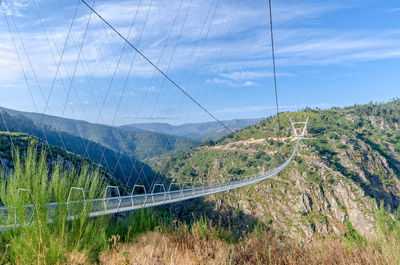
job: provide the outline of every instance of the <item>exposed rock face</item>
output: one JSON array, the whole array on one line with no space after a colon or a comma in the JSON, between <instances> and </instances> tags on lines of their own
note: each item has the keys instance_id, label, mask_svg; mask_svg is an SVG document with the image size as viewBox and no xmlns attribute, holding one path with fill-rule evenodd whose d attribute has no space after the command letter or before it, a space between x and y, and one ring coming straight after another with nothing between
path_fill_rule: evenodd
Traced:
<instances>
[{"instance_id":1,"label":"exposed rock face","mask_svg":"<svg viewBox=\"0 0 400 265\"><path fill-rule=\"evenodd\" d=\"M310 139L303 140L294 160L287 169L271 179L227 193L220 194L205 199L212 205L215 212L223 213L231 218L237 218L236 222L243 222L245 227L249 216L299 240L310 240L316 235L340 234L346 232L346 223L350 222L355 229L364 237L371 238L376 235L376 227L375 210L381 201L395 210L400 204L400 134L397 130L400 113L400 101L395 101L393 105L379 105L355 107L342 110L336 109L328 111L301 113L310 117L309 133ZM255 171L261 172L273 167L271 162L278 156L287 157L292 149L283 147L290 145L291 137L282 137L281 142L271 135L269 126L276 125L271 120L241 131L230 138L225 138L212 147L202 147L194 149L185 156L186 164L179 160L175 163L167 166L168 174L179 177L181 173L185 173L185 167L191 167L193 179L197 177L218 178L222 176L254 174ZM281 115L281 123L289 127L288 119L299 114ZM282 135L290 136L289 130L283 130ZM205 213L210 212L210 208L205 207ZM393 109L386 111L378 109ZM222 203L213 204L217 201ZM187 211L191 209L189 205Z\"/></svg>"}]
</instances>

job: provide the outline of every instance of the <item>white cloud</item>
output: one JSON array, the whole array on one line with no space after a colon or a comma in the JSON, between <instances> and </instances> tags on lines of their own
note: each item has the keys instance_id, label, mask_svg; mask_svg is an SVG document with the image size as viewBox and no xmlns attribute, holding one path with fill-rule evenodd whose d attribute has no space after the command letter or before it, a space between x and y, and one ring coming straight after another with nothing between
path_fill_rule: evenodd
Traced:
<instances>
[{"instance_id":1,"label":"white cloud","mask_svg":"<svg viewBox=\"0 0 400 265\"><path fill-rule=\"evenodd\" d=\"M243 85L243 86L248 87L252 87L257 85L258 84L252 81L246 81Z\"/></svg>"},{"instance_id":2,"label":"white cloud","mask_svg":"<svg viewBox=\"0 0 400 265\"><path fill-rule=\"evenodd\" d=\"M234 71L236 72L224 73L219 74L223 77L228 78L234 80L253 79L263 78L272 76L272 74L271 72L263 71Z\"/></svg>"},{"instance_id":3,"label":"white cloud","mask_svg":"<svg viewBox=\"0 0 400 265\"><path fill-rule=\"evenodd\" d=\"M270 67L270 50L268 42L268 30L265 18L267 10L263 4L262 8L255 3L242 3L238 10L230 1L222 1L206 41L202 41L210 21L206 21L205 29L201 30L210 6L209 2L193 1L189 14L190 18L182 31L182 36L178 35L189 2L184 2L159 65L161 69L166 69L171 58L176 40L180 41L171 65L170 73L196 67L206 73L216 73L225 78L233 80L249 80L270 77L272 72L256 69ZM371 31L357 32L338 32L316 28L298 29L278 29L276 30L277 62L279 67L310 64L334 64L352 60L357 61L385 59L397 57L400 40L400 36L394 32L387 31L377 34ZM81 76L88 74L96 76L108 76L116 66L116 62L123 45L123 41L107 28L93 15L89 33L83 49L82 61L88 64L87 71L78 71L76 75ZM180 2L162 1L154 1L142 41L139 48L155 63L159 60L166 38L166 30L172 23ZM56 65L51 57L47 43L39 25L34 30L21 32L31 58L40 76L44 79L51 79L55 72ZM290 23L300 19L305 20L315 18L341 8L334 5L314 3L291 3L281 4L277 3L274 7L274 17L278 24ZM130 24L138 6L129 1L102 2L94 7L124 34L128 33ZM82 37L88 11L82 5L80 16L75 24L73 31L64 59L64 63L68 70L61 70L60 75L64 77L73 72L73 67L77 58L78 45ZM52 22L52 33L59 51L62 49L68 30L67 21L59 24ZM136 44L149 7L147 2L142 1L135 24L131 40ZM154 69L140 57L136 56L134 67L136 76L151 77ZM132 48L127 48L117 74L123 76L127 74L133 55ZM3 62L10 66L7 71L17 71L14 75L20 75L15 61L5 58ZM22 13L30 1L20 0L13 3ZM231 25L230 38L224 39L227 31L227 25ZM4 47L0 47L0 52L9 53ZM4 44L4 31L0 38ZM98 55L99 50L102 55L102 61ZM253 68L256 70L242 70L247 68ZM214 80L219 83L227 81ZM281 75L289 75L284 73L277 73ZM46 64L46 68L39 67ZM59 57L56 52L56 61ZM52 44L54 52L56 47Z\"/></svg>"},{"instance_id":4,"label":"white cloud","mask_svg":"<svg viewBox=\"0 0 400 265\"><path fill-rule=\"evenodd\" d=\"M266 2L242 1L240 7L236 9L232 1L222 0L206 40L203 41L211 19L206 20L211 1L193 1L188 20L180 36L180 30L189 1L184 1L175 25L166 44L166 36L174 20L180 1L156 0L153 4L139 48L146 55L162 69L167 69L174 51L175 43L179 40L169 71L170 76L179 81L193 74L195 79L205 80L209 84L233 87L256 87L263 79L272 77ZM378 31L369 29L361 30L342 29L338 30L327 29L322 25L313 23L315 19L341 8L333 4L290 1L274 4L275 35L278 76L291 76L283 69L288 66L317 65L334 65L395 58L400 58L400 31L387 29ZM42 86L46 88L50 85L56 71L56 66L68 32L68 27L73 9L54 10L56 15L44 14L44 20L50 27L52 34L49 38L55 57L54 61L34 9L29 9L30 0L8 1L13 7L8 15L15 15L23 40ZM106 87L115 68L124 42L93 15L83 50L81 61L75 76L78 81L85 78L98 81L100 86ZM3 87L8 88L25 87L23 76L11 41L3 20L0 29L0 81ZM138 1L97 1L95 8L119 30L125 37L128 33L129 27L137 8ZM58 75L68 85L69 78L73 72L89 11L82 4L67 47L62 66ZM136 54L131 77L131 89L153 91L158 85L149 84L155 69ZM149 8L148 1L141 1L142 5L139 10L130 40L136 45ZM134 52L129 46L125 51L116 77L124 78L127 74L134 56ZM19 49L24 67L27 71L29 81L33 78L28 62L18 41ZM138 84L138 79L145 80L144 84ZM165 49L162 57L160 58L164 45ZM160 79L160 75L156 74L155 79ZM120 88L119 84L115 84L116 89ZM227 34L228 24L231 30ZM195 89L188 85L187 89ZM310 21L306 26L304 21ZM29 13L29 17L23 16Z\"/></svg>"},{"instance_id":5,"label":"white cloud","mask_svg":"<svg viewBox=\"0 0 400 265\"><path fill-rule=\"evenodd\" d=\"M212 83L220 85L225 85L233 87L236 87L237 85L237 84L229 80L225 79L214 78L212 79L208 79L207 78L206 83Z\"/></svg>"}]
</instances>

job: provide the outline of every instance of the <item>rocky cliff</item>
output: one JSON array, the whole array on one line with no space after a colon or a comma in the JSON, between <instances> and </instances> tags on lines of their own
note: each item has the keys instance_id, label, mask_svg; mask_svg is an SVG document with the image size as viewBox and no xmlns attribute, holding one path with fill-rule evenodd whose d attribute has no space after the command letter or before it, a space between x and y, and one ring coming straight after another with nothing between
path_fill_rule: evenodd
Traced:
<instances>
[{"instance_id":1,"label":"rocky cliff","mask_svg":"<svg viewBox=\"0 0 400 265\"><path fill-rule=\"evenodd\" d=\"M400 110L400 100L395 100L385 104L370 104L341 109L337 108L322 111L308 109L295 113L280 114L281 126L280 137L277 137L277 118L271 118L217 141L196 148L163 162L159 169L165 176L183 181L195 181L210 182L229 177L237 177L264 172L278 165L288 157L295 143L288 118L302 121L306 117L310 118L306 139L302 140L296 157L289 167L273 178L260 183L237 190L209 197L205 199L171 206L176 215L185 216L193 211L197 214L204 213L224 224L233 222L244 231L255 221L269 226L279 233L283 233L297 239L309 240L317 235L342 234L353 228L365 237L374 237L376 229L375 211L381 202L393 210L398 207L400 200L400 134L399 130Z\"/></svg>"}]
</instances>

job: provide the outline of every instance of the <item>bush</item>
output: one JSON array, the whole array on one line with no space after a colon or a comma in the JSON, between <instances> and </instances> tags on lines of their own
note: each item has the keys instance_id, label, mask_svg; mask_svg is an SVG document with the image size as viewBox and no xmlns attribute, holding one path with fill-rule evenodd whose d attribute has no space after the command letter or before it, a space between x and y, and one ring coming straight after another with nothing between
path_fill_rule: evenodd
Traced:
<instances>
[{"instance_id":1,"label":"bush","mask_svg":"<svg viewBox=\"0 0 400 265\"><path fill-rule=\"evenodd\" d=\"M84 207L84 203L78 206L81 210L73 214L76 218L72 221L68 221L69 211L66 202L71 187L82 187L87 199L96 198L103 185L98 170L90 170L88 166L82 165L78 173L73 167L67 170L62 168L59 163L49 169L44 149L39 155L36 147L31 145L25 153L13 152L14 171L0 179L0 199L9 212L7 220L2 220L4 224L18 224L18 227L0 234L1 241L10 245L3 258L6 263L34 264L53 264L64 261L69 253L83 249L93 256L103 248L107 241L105 230L107 218L88 219L89 204ZM49 202L57 202L58 206L50 215L48 206ZM22 205L33 204L34 212L27 211Z\"/></svg>"}]
</instances>

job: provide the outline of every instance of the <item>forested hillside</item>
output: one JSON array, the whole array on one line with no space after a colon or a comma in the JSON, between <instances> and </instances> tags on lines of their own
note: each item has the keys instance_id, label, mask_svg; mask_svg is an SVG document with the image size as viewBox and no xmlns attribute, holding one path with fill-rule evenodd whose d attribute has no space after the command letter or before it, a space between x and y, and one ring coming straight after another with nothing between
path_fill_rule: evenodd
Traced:
<instances>
[{"instance_id":1,"label":"forested hillside","mask_svg":"<svg viewBox=\"0 0 400 265\"><path fill-rule=\"evenodd\" d=\"M16 115L12 116L2 110L1 113L0 131L7 132L7 131L14 132L25 133L37 137L50 144L57 146L70 152L81 156L95 163L103 165L104 168L123 183L133 185L139 176L146 184L150 185L155 175L151 168L146 164L140 161L134 156L116 152L95 142L61 131L55 131L48 127L40 127L35 125L32 120L20 115ZM6 145L9 147L10 143Z\"/></svg>"},{"instance_id":2,"label":"forested hillside","mask_svg":"<svg viewBox=\"0 0 400 265\"><path fill-rule=\"evenodd\" d=\"M173 150L180 151L199 144L199 142L191 139L141 130L134 131L95 123L91 123L84 121L64 118L48 115L43 115L39 113L32 113L12 110L0 107L4 111L12 115L17 115L25 117L33 121L34 124L40 128L42 124L47 126L48 130L64 132L77 137L81 137L101 145L119 153L120 152L136 157L141 160L160 155Z\"/></svg>"},{"instance_id":3,"label":"forested hillside","mask_svg":"<svg viewBox=\"0 0 400 265\"><path fill-rule=\"evenodd\" d=\"M173 125L166 123L148 123L130 124L121 126L121 128L132 130L144 130L161 133L190 138L201 141L210 140L215 140L220 138L230 133L229 131L216 121L211 122L197 123L190 123L178 125ZM242 129L250 125L254 125L263 119L236 119L234 120L226 120L222 122L232 130L234 131Z\"/></svg>"},{"instance_id":4,"label":"forested hillside","mask_svg":"<svg viewBox=\"0 0 400 265\"><path fill-rule=\"evenodd\" d=\"M309 116L307 138L302 141L298 152L294 160L286 170L273 178L258 184L207 198L203 201L199 200L173 207L177 216L188 216L192 210L209 214L215 219L222 213L224 220L233 220L238 230L246 229L247 225L255 220L268 224L275 230L288 233L293 237L303 239L313 238L317 234L342 234L352 226L363 236L370 237L374 235L376 226L375 211L381 201L393 211L398 207L400 200L400 100L395 100L386 104L370 104L350 107L342 109L318 110L307 109L302 112L281 114L281 137L277 137L277 118L271 118L238 132L183 153L165 161L158 168L165 175L171 176L182 181L207 181L227 177L242 176L265 172L277 166L289 156L295 144L289 118L300 121Z\"/></svg>"},{"instance_id":5,"label":"forested hillside","mask_svg":"<svg viewBox=\"0 0 400 265\"><path fill-rule=\"evenodd\" d=\"M94 163L88 159L84 159L80 156L65 150L55 145L49 145L42 139L23 133L12 133L0 131L0 167L7 176L14 169L15 163L15 156L18 156L22 154L26 154L28 149L31 148L37 149L38 155L44 151L44 154L47 158L47 164L51 167L59 163L63 170L68 170L73 167L77 172L81 167L83 165L88 166L91 171L97 170L98 169L101 175L105 177L106 183L112 185L117 185L122 188L126 187L120 181L110 175L106 168L99 164Z\"/></svg>"},{"instance_id":6,"label":"forested hillside","mask_svg":"<svg viewBox=\"0 0 400 265\"><path fill-rule=\"evenodd\" d=\"M158 171L170 180L199 182L214 184L223 179L262 173L276 167L288 158L296 143L289 120L302 121L309 116L308 129L294 160L283 172L263 182L232 191L197 199L116 217L87 219L86 215L67 226L66 213L58 226L45 222L34 222L32 228L27 226L16 232L3 233L1 239L0 254L6 262L28 264L38 261L49 263L84 264L177 264L393 264L399 264L400 216L399 204L400 200L400 157L399 142L400 100L395 100L386 104L369 104L341 109L319 110L307 109L301 112L280 114L281 129L278 137L277 118L273 117L216 141L211 141L175 156L164 157L156 163ZM41 148L46 145L43 140L24 134L3 132L0 136L1 154L3 166L10 168L14 162L10 160L12 143L25 150L31 141ZM50 200L63 189L54 189L54 183L64 183L61 178L51 178L49 182L38 182L19 170L11 175L13 180L20 178L43 186L55 194L45 199ZM51 151L59 161L66 161L65 156L72 155L74 164L81 164L81 159L54 146L48 146L47 160L52 164ZM86 186L90 196L99 196L104 189L104 184ZM40 171L40 164L35 156L31 154L27 169L31 172ZM1 187L3 198L8 198L19 186L5 185L3 180ZM21 117L13 117L5 115L9 125ZM47 236L42 239L37 231L45 231ZM37 186L34 193L43 193L43 189ZM61 198L65 199L67 193L63 190ZM33 244L22 235L28 235ZM74 173L62 173L64 177ZM78 184L66 182L69 186ZM46 178L49 172L43 171Z\"/></svg>"}]
</instances>

